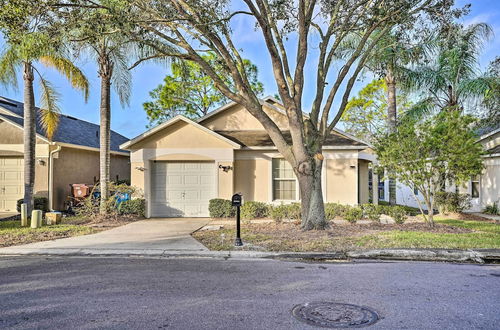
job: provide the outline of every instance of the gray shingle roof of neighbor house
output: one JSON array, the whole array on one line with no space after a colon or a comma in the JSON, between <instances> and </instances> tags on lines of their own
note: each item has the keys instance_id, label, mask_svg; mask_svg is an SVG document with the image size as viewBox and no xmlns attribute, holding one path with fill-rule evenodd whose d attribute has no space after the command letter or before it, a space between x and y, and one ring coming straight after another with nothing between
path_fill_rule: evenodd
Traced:
<instances>
[{"instance_id":1,"label":"gray shingle roof of neighbor house","mask_svg":"<svg viewBox=\"0 0 500 330\"><path fill-rule=\"evenodd\" d=\"M60 117L59 125L55 134L52 140L54 142L73 144L86 147L95 148L99 148L99 125L82 120L63 114ZM23 128L23 103L0 96L0 107L14 114L11 115L0 112L0 119L4 119L13 122ZM128 151L122 150L118 147L123 143L130 139L116 132L111 131L110 148L113 151L129 153ZM37 118L36 129L38 134L46 138L46 136Z\"/></svg>"},{"instance_id":2,"label":"gray shingle roof of neighbor house","mask_svg":"<svg viewBox=\"0 0 500 330\"><path fill-rule=\"evenodd\" d=\"M214 131L217 133L245 147L271 147L275 145L266 131L237 130L239 131ZM348 147L354 147L366 148L370 147L366 144L344 136L334 130L327 138L323 146ZM283 134L287 142L291 144L291 136L289 131L285 131Z\"/></svg>"}]
</instances>

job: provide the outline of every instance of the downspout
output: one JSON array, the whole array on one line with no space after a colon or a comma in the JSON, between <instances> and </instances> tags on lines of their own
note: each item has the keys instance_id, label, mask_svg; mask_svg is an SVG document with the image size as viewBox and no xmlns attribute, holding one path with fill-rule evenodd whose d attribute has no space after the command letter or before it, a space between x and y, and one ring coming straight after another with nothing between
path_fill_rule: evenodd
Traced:
<instances>
[{"instance_id":1,"label":"downspout","mask_svg":"<svg viewBox=\"0 0 500 330\"><path fill-rule=\"evenodd\" d=\"M50 152L49 155L49 204L49 209L54 212L53 205L53 167L54 169L53 162L53 155L61 150L61 146L57 145L57 148Z\"/></svg>"}]
</instances>

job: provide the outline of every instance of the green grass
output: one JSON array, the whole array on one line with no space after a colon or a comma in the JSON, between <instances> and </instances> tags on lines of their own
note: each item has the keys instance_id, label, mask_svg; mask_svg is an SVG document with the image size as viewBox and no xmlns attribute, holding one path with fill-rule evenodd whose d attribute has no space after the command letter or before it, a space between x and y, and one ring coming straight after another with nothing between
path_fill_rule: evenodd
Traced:
<instances>
[{"instance_id":1,"label":"green grass","mask_svg":"<svg viewBox=\"0 0 500 330\"><path fill-rule=\"evenodd\" d=\"M472 230L493 233L500 235L500 225L495 223L478 221L468 220L457 220L449 219L435 218L435 222L438 223L456 227L466 228Z\"/></svg>"},{"instance_id":2,"label":"green grass","mask_svg":"<svg viewBox=\"0 0 500 330\"><path fill-rule=\"evenodd\" d=\"M41 228L33 229L30 227L21 227L19 219L16 221L0 221L0 246L7 246L23 244L40 241L90 234L97 231L93 228L81 225L67 224L64 223L50 226L42 226Z\"/></svg>"},{"instance_id":3,"label":"green grass","mask_svg":"<svg viewBox=\"0 0 500 330\"><path fill-rule=\"evenodd\" d=\"M376 248L433 248L456 249L491 248L500 248L500 235L493 233L467 233L459 234L418 232L402 231L390 231L359 237L358 246L365 249Z\"/></svg>"},{"instance_id":4,"label":"green grass","mask_svg":"<svg viewBox=\"0 0 500 330\"><path fill-rule=\"evenodd\" d=\"M390 248L432 248L455 249L476 249L481 248L500 249L500 225L483 221L446 219L437 217L435 220L438 224L469 229L473 232L461 233L448 233L430 232L423 230L418 231L406 230L389 230L382 228L377 232L370 231L365 234L361 232L356 235L349 234L340 236L332 236L327 233L309 232L303 232L298 228L294 231L289 228L272 231L264 229L258 229L249 224L242 228L242 237L245 243L250 243L268 251L321 251L325 252L334 251L356 250ZM234 250L234 228L230 227L219 231L207 231L197 232L193 236L212 250ZM250 245L247 249L254 249ZM335 227L331 230L335 232Z\"/></svg>"}]
</instances>

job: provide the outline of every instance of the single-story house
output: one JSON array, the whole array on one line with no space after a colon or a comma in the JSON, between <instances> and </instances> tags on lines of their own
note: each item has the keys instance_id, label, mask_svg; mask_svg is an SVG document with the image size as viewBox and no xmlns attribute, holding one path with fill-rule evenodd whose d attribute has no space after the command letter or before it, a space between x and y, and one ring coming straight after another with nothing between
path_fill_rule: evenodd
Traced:
<instances>
[{"instance_id":1,"label":"single-story house","mask_svg":"<svg viewBox=\"0 0 500 330\"><path fill-rule=\"evenodd\" d=\"M52 140L47 139L37 119L35 179L34 190L35 196L45 197L49 199L49 208L55 210L63 210L65 202L70 193L70 184L77 183L93 184L99 180L99 125L65 115L60 115L59 126ZM24 149L23 142L23 104L0 96L0 211L16 211L16 201L24 196L24 186L23 179L24 175L23 160ZM126 180L130 179L129 153L119 149L119 145L129 139L115 132L111 132L111 179Z\"/></svg>"},{"instance_id":2,"label":"single-story house","mask_svg":"<svg viewBox=\"0 0 500 330\"><path fill-rule=\"evenodd\" d=\"M481 135L477 142L482 144L485 154L483 158L484 169L481 175L472 178L467 182L458 188L458 193L470 194L472 207L464 211L471 212L480 212L488 205L495 203L500 203L500 128L487 130ZM397 183L397 203L399 204L418 207L410 187L403 184ZM388 200L388 189L384 189L380 196L386 196L382 199ZM446 191L454 192L456 190L454 185L448 186L447 184ZM386 180L384 187L388 188L388 183ZM419 198L418 192L415 192Z\"/></svg>"},{"instance_id":3,"label":"single-story house","mask_svg":"<svg viewBox=\"0 0 500 330\"><path fill-rule=\"evenodd\" d=\"M259 121L240 105L230 102L196 121L194 121L180 115L146 132L119 146L131 153L131 184L143 190L147 204L147 217L204 217L209 215L208 208L209 200L215 198L230 199L235 192L242 193L245 201L258 201L270 203L287 203L300 201L298 184L291 166L282 157ZM327 139L324 147L323 190L325 201L352 204L368 202L368 166L374 157L368 144L339 130L334 130ZM275 99L267 97L262 102L264 110L285 133L285 137L289 139L287 119L282 105Z\"/></svg>"}]
</instances>

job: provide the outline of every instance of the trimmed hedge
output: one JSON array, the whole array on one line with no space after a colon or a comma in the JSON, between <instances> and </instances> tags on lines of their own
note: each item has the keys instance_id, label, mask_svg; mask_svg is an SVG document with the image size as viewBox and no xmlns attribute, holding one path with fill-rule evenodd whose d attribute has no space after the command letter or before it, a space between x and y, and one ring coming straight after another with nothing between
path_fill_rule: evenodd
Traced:
<instances>
[{"instance_id":1,"label":"trimmed hedge","mask_svg":"<svg viewBox=\"0 0 500 330\"><path fill-rule=\"evenodd\" d=\"M141 198L138 198L129 200L120 203L118 209L118 213L123 215L124 214L132 214L140 216L145 216L145 199Z\"/></svg>"},{"instance_id":2,"label":"trimmed hedge","mask_svg":"<svg viewBox=\"0 0 500 330\"><path fill-rule=\"evenodd\" d=\"M271 217L277 222L281 222L286 219L291 220L300 220L301 218L301 207L300 203L294 203L290 204L282 204L271 208Z\"/></svg>"},{"instance_id":3,"label":"trimmed hedge","mask_svg":"<svg viewBox=\"0 0 500 330\"><path fill-rule=\"evenodd\" d=\"M393 218L395 222L399 224L404 223L408 215L414 214L414 208L397 205L393 206L387 205L364 204L359 206L344 205L336 203L325 203L325 215L328 221L337 218L344 219L352 223L365 218L373 221L380 222L380 218L383 213ZM301 203L281 204L276 206L262 202L250 201L244 203L241 209L241 214L242 218L248 220L253 219L270 217L277 222L281 222L284 220L301 220ZM209 203L209 211L210 217L217 218L227 218L234 217L236 212L236 208L232 206L230 200L220 199L212 199Z\"/></svg>"},{"instance_id":4,"label":"trimmed hedge","mask_svg":"<svg viewBox=\"0 0 500 330\"><path fill-rule=\"evenodd\" d=\"M343 217L345 213L346 209L346 206L341 204L335 203L326 203L325 206L325 215L328 221L329 220L333 220L337 217Z\"/></svg>"},{"instance_id":5,"label":"trimmed hedge","mask_svg":"<svg viewBox=\"0 0 500 330\"><path fill-rule=\"evenodd\" d=\"M244 219L249 219L264 218L269 216L270 210L271 207L265 203L261 202L253 201L247 201L249 202L245 202L241 208L241 217Z\"/></svg>"},{"instance_id":6,"label":"trimmed hedge","mask_svg":"<svg viewBox=\"0 0 500 330\"><path fill-rule=\"evenodd\" d=\"M360 207L354 206L356 207L350 207L346 210L344 215L344 219L351 223L354 223L363 218L363 211Z\"/></svg>"},{"instance_id":7,"label":"trimmed hedge","mask_svg":"<svg viewBox=\"0 0 500 330\"><path fill-rule=\"evenodd\" d=\"M219 218L234 217L235 213L235 208L231 205L231 201L230 200L220 199L211 199L209 202L209 211L210 217L217 218Z\"/></svg>"},{"instance_id":8,"label":"trimmed hedge","mask_svg":"<svg viewBox=\"0 0 500 330\"><path fill-rule=\"evenodd\" d=\"M48 200L46 197L34 197L34 209L36 210L40 210L44 212L48 212L49 211ZM24 199L18 199L16 208L17 212L20 212L21 210L21 205L24 201Z\"/></svg>"}]
</instances>

